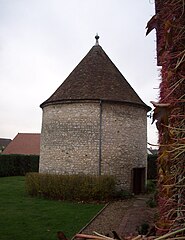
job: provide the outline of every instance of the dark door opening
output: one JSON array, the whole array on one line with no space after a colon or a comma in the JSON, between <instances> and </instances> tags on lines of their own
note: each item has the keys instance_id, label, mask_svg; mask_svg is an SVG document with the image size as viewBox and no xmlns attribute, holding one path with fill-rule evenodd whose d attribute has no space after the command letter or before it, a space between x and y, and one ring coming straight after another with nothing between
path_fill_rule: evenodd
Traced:
<instances>
[{"instance_id":1,"label":"dark door opening","mask_svg":"<svg viewBox=\"0 0 185 240\"><path fill-rule=\"evenodd\" d=\"M144 193L145 189L145 168L133 168L133 193L136 194Z\"/></svg>"}]
</instances>

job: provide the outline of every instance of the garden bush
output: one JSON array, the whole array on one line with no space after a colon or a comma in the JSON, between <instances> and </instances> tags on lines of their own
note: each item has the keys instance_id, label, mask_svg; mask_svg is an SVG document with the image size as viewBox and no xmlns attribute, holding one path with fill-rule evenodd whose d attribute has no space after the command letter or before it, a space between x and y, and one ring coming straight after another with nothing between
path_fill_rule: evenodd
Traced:
<instances>
[{"instance_id":1,"label":"garden bush","mask_svg":"<svg viewBox=\"0 0 185 240\"><path fill-rule=\"evenodd\" d=\"M115 179L111 176L100 176L78 175L64 175L54 174L32 173L28 173L26 176L26 190L29 195L34 196L39 196L44 197L50 199L60 200L81 201L99 201L110 200L114 196L115 188Z\"/></svg>"},{"instance_id":2,"label":"garden bush","mask_svg":"<svg viewBox=\"0 0 185 240\"><path fill-rule=\"evenodd\" d=\"M24 176L26 173L31 172L38 172L39 166L39 156L33 155L28 155L8 154L5 155L1 154L0 157L0 177L11 176Z\"/></svg>"},{"instance_id":3,"label":"garden bush","mask_svg":"<svg viewBox=\"0 0 185 240\"><path fill-rule=\"evenodd\" d=\"M147 206L150 206L148 207L153 208L157 207L157 205L156 196L151 196L146 202Z\"/></svg>"},{"instance_id":4,"label":"garden bush","mask_svg":"<svg viewBox=\"0 0 185 240\"><path fill-rule=\"evenodd\" d=\"M156 187L157 181L155 180L150 179L148 180L147 181L147 189L146 187L147 193L155 193L156 191Z\"/></svg>"}]
</instances>

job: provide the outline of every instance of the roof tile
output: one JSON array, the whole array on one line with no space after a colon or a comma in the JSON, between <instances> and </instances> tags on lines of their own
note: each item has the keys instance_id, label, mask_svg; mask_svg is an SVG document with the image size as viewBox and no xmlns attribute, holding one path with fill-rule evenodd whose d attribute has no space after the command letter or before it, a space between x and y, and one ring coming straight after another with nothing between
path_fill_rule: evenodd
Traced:
<instances>
[{"instance_id":1,"label":"roof tile","mask_svg":"<svg viewBox=\"0 0 185 240\"><path fill-rule=\"evenodd\" d=\"M5 149L3 152L3 154L16 154L33 155L40 155L40 134L36 133L18 133L16 136L9 144Z\"/></svg>"},{"instance_id":2,"label":"roof tile","mask_svg":"<svg viewBox=\"0 0 185 240\"><path fill-rule=\"evenodd\" d=\"M66 79L52 95L44 102L41 105L42 108L49 104L53 104L64 101L92 100L99 100L116 101L127 102L140 105L144 107L148 110L150 109L140 98L121 73L104 51L100 45L94 45L88 53L71 73Z\"/></svg>"}]
</instances>

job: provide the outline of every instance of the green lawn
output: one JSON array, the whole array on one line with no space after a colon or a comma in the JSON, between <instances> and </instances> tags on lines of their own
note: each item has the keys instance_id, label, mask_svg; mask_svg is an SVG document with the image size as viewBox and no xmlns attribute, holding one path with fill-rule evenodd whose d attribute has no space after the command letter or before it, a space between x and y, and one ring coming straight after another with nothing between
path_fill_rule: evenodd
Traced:
<instances>
[{"instance_id":1,"label":"green lawn","mask_svg":"<svg viewBox=\"0 0 185 240\"><path fill-rule=\"evenodd\" d=\"M24 177L4 177L0 179L0 239L3 240L13 239L18 240L56 240L56 231L63 231L69 239L82 228L104 205L74 203L48 200L37 198L32 198L26 195L24 183Z\"/></svg>"}]
</instances>

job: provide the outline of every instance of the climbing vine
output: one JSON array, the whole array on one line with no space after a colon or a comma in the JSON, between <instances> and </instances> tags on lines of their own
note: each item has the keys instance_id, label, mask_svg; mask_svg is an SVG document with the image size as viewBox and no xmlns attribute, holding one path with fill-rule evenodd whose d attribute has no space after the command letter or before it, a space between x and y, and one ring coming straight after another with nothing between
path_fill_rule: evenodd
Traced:
<instances>
[{"instance_id":1,"label":"climbing vine","mask_svg":"<svg viewBox=\"0 0 185 240\"><path fill-rule=\"evenodd\" d=\"M155 108L154 110L153 119L156 123L159 133L159 147L158 168L158 197L159 219L156 224L157 229L159 234L161 234L185 227L185 0L155 0L156 10L156 15L147 23L147 34L155 28L157 33L157 57L158 65L162 66L161 72L160 95L158 103L152 102Z\"/></svg>"}]
</instances>

